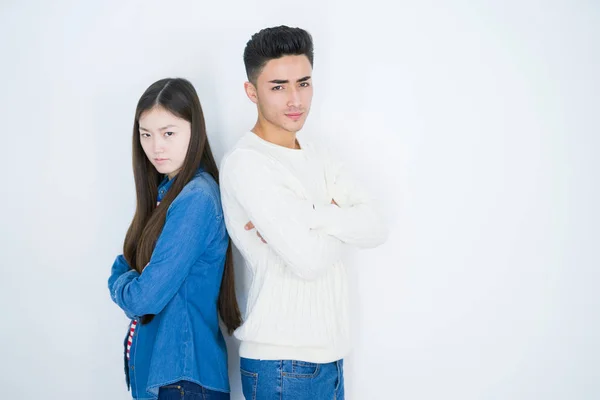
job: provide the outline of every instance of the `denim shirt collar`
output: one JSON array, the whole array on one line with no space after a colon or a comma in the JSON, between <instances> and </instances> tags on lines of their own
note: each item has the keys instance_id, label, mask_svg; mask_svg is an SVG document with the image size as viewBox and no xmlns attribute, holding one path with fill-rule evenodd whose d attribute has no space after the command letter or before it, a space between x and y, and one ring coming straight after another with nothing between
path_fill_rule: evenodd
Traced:
<instances>
[{"instance_id":1,"label":"denim shirt collar","mask_svg":"<svg viewBox=\"0 0 600 400\"><path fill-rule=\"evenodd\" d=\"M161 202L167 192L170 188L177 177L176 176L172 179L169 179L167 175L165 175L163 179L159 185L158 190L157 202Z\"/></svg>"}]
</instances>

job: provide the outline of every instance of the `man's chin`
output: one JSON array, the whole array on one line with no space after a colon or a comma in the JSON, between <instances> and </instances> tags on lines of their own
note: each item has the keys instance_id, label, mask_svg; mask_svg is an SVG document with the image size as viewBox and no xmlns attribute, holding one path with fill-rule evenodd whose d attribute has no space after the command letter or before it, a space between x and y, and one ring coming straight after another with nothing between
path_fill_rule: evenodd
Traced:
<instances>
[{"instance_id":1,"label":"man's chin","mask_svg":"<svg viewBox=\"0 0 600 400\"><path fill-rule=\"evenodd\" d=\"M304 124L304 121L297 121L297 123L292 123L294 124L287 123L281 127L285 130L292 133L295 133L299 131L303 128Z\"/></svg>"}]
</instances>

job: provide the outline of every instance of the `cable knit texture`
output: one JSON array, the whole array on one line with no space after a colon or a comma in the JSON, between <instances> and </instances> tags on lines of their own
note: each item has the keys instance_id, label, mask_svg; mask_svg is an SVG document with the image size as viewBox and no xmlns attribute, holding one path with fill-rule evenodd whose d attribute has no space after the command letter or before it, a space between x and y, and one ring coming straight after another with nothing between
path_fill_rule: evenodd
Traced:
<instances>
[{"instance_id":1,"label":"cable knit texture","mask_svg":"<svg viewBox=\"0 0 600 400\"><path fill-rule=\"evenodd\" d=\"M321 363L336 361L344 357L350 348L347 272L341 260L344 246L374 247L386 241L387 232L380 216L373 208L371 198L350 179L339 164L332 162L328 154L309 144L302 143L302 149L290 149L267 142L251 132L247 132L224 158L221 167L221 193L226 225L232 240L243 256L246 266L253 273L243 325L235 331L235 336L242 341L240 355L246 358L273 360L290 359ZM250 220L257 230L247 231L243 228ZM258 231L267 243L262 242L255 231ZM338 205L331 204L332 198Z\"/></svg>"}]
</instances>

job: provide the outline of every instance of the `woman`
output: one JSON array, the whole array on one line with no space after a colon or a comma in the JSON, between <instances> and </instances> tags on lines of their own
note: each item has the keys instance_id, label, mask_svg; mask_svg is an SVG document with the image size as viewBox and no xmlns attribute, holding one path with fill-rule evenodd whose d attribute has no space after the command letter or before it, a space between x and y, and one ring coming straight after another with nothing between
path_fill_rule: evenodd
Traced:
<instances>
[{"instance_id":1,"label":"woman","mask_svg":"<svg viewBox=\"0 0 600 400\"><path fill-rule=\"evenodd\" d=\"M218 185L218 171L207 138L203 114L197 94L191 83L183 79L163 79L151 85L139 100L135 116L133 134L133 164L137 201L136 212L124 240L123 253L116 258L108 284L112 299L132 320L125 342L125 363L126 379L134 399L185 399L190 398L229 399L229 390L226 346L219 327L219 314L230 334L240 325L241 319L235 295L231 248L223 218Z\"/></svg>"}]
</instances>

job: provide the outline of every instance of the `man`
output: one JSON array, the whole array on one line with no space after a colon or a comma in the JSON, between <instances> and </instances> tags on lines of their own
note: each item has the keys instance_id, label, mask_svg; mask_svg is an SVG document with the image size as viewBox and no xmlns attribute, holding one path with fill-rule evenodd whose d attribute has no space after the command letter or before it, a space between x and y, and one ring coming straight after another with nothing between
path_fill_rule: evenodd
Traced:
<instances>
[{"instance_id":1,"label":"man","mask_svg":"<svg viewBox=\"0 0 600 400\"><path fill-rule=\"evenodd\" d=\"M257 106L258 118L255 127L243 136L223 160L221 167L221 192L226 224L230 235L252 273L244 324L234 332L241 343L240 350L243 391L246 399L270 400L283 398L319 400L344 399L343 360L350 348L347 272L340 258L344 245L375 247L385 241L387 232L379 216L371 207L369 197L353 183L327 153L296 138L309 113L313 93L312 80L313 50L312 38L305 30L282 26L264 29L252 36L243 53L248 80L244 85L247 96Z\"/></svg>"}]
</instances>

